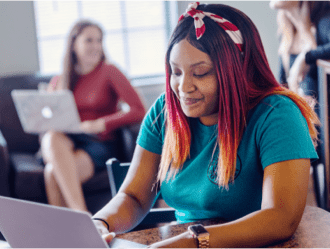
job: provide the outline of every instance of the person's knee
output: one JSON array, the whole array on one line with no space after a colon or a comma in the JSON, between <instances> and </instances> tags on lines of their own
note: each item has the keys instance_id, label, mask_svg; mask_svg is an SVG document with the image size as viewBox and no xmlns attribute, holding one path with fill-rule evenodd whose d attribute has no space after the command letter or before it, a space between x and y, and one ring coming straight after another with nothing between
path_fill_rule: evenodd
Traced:
<instances>
[{"instance_id":1,"label":"person's knee","mask_svg":"<svg viewBox=\"0 0 330 249\"><path fill-rule=\"evenodd\" d=\"M73 149L73 144L71 140L65 135L62 133L54 131L48 131L43 137L41 143L41 148L43 157L46 161L47 162L49 161L52 155L52 154L57 153L57 151L65 149L65 150L69 150Z\"/></svg>"},{"instance_id":2,"label":"person's knee","mask_svg":"<svg viewBox=\"0 0 330 249\"><path fill-rule=\"evenodd\" d=\"M41 142L41 146L43 150L43 151L49 149L49 148L54 146L55 145L60 141L61 133L53 131L48 131L43 137Z\"/></svg>"},{"instance_id":3,"label":"person's knee","mask_svg":"<svg viewBox=\"0 0 330 249\"><path fill-rule=\"evenodd\" d=\"M79 165L78 175L81 182L84 183L90 179L94 174L95 173L94 164L92 159L89 154L85 151L81 150L77 150L75 153L75 161L76 165Z\"/></svg>"}]
</instances>

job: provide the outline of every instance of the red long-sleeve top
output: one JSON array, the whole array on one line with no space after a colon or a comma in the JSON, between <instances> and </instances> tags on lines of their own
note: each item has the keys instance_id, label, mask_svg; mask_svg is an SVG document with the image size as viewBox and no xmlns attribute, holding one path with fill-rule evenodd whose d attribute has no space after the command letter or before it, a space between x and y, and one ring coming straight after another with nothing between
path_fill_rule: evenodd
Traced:
<instances>
[{"instance_id":1,"label":"red long-sleeve top","mask_svg":"<svg viewBox=\"0 0 330 249\"><path fill-rule=\"evenodd\" d=\"M135 123L142 121L145 114L145 108L138 94L124 75L113 65L107 64L106 62L102 62L91 72L84 75L80 75L76 83L73 93L81 121L94 120L101 118L105 119L106 130L103 132L98 134L99 140L110 140L114 139L114 130L122 126ZM118 109L118 101L120 100L128 104L131 109L127 112L123 112ZM50 82L51 86L55 89L56 84L59 79L59 76L55 76Z\"/></svg>"}]
</instances>

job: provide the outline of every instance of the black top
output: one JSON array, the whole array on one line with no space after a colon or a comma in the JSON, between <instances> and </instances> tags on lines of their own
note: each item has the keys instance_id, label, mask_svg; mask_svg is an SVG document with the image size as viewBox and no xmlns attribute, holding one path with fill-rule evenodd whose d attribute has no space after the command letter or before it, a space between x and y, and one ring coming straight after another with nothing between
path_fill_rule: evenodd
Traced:
<instances>
[{"instance_id":1,"label":"black top","mask_svg":"<svg viewBox=\"0 0 330 249\"><path fill-rule=\"evenodd\" d=\"M318 44L317 48L306 53L306 55L305 60L307 64L315 64L317 59L330 59L330 13L328 13L328 14L321 18L316 27L317 31L316 34L317 44Z\"/></svg>"}]
</instances>

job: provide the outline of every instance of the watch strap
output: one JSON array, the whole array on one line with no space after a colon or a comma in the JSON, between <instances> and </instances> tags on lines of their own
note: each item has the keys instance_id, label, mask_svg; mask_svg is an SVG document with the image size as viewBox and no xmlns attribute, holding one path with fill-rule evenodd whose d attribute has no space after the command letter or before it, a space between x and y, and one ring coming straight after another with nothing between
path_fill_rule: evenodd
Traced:
<instances>
[{"instance_id":1,"label":"watch strap","mask_svg":"<svg viewBox=\"0 0 330 249\"><path fill-rule=\"evenodd\" d=\"M199 248L207 248L211 247L209 245L209 236L205 237L201 237L197 238L198 240L198 244Z\"/></svg>"}]
</instances>

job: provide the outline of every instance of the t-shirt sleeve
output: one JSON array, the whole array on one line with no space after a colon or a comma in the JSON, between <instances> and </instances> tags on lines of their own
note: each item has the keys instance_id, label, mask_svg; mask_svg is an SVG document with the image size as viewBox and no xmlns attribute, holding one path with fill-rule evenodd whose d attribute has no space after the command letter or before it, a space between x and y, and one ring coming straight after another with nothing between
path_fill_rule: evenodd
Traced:
<instances>
[{"instance_id":1,"label":"t-shirt sleeve","mask_svg":"<svg viewBox=\"0 0 330 249\"><path fill-rule=\"evenodd\" d=\"M162 152L165 130L165 118L164 114L165 100L165 94L162 94L155 102L149 110L143 120L139 133L137 140L137 144L143 148L149 151L160 155Z\"/></svg>"},{"instance_id":2,"label":"t-shirt sleeve","mask_svg":"<svg viewBox=\"0 0 330 249\"><path fill-rule=\"evenodd\" d=\"M260 158L262 166L264 169L271 164L283 161L297 159L317 159L318 157L311 138L306 120L305 119L297 106L290 100L283 104L273 107L263 122L259 131L257 134L257 138L260 154Z\"/></svg>"}]
</instances>

